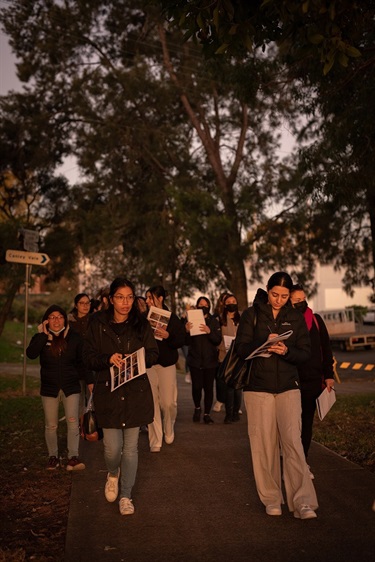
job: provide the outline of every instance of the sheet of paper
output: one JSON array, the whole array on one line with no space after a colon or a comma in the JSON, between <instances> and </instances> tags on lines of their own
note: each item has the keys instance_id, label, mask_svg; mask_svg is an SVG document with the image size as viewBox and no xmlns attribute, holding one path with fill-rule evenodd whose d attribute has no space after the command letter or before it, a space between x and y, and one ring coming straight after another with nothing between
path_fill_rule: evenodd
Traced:
<instances>
[{"instance_id":1,"label":"sheet of paper","mask_svg":"<svg viewBox=\"0 0 375 562\"><path fill-rule=\"evenodd\" d=\"M205 323L204 315L202 309L192 309L187 311L187 314L188 322L191 322L193 325L191 329L190 330L190 334L191 336L202 335L205 333L200 330L200 325Z\"/></svg>"},{"instance_id":2,"label":"sheet of paper","mask_svg":"<svg viewBox=\"0 0 375 562\"><path fill-rule=\"evenodd\" d=\"M152 306L151 306L149 310L147 318L154 333L154 337L158 340L162 340L162 338L155 336L155 330L159 327L167 329L168 323L172 312Z\"/></svg>"},{"instance_id":3,"label":"sheet of paper","mask_svg":"<svg viewBox=\"0 0 375 562\"><path fill-rule=\"evenodd\" d=\"M320 395L316 400L317 409L318 415L320 420L323 420L327 413L329 412L336 400L336 394L334 390L332 390L329 393L326 387Z\"/></svg>"},{"instance_id":4,"label":"sheet of paper","mask_svg":"<svg viewBox=\"0 0 375 562\"><path fill-rule=\"evenodd\" d=\"M288 339L293 333L292 329L288 331L269 339L250 354L246 359L247 360L252 359L256 357L265 357L267 358L271 356L271 352L267 351L272 344Z\"/></svg>"},{"instance_id":5,"label":"sheet of paper","mask_svg":"<svg viewBox=\"0 0 375 562\"><path fill-rule=\"evenodd\" d=\"M112 392L121 386L137 377L146 373L145 354L145 348L143 347L133 353L125 356L123 360L123 363L120 369L113 365L110 367L111 383L111 392Z\"/></svg>"},{"instance_id":6,"label":"sheet of paper","mask_svg":"<svg viewBox=\"0 0 375 562\"><path fill-rule=\"evenodd\" d=\"M223 335L224 344L226 352L227 351L228 351L232 341L235 339L233 336Z\"/></svg>"}]
</instances>

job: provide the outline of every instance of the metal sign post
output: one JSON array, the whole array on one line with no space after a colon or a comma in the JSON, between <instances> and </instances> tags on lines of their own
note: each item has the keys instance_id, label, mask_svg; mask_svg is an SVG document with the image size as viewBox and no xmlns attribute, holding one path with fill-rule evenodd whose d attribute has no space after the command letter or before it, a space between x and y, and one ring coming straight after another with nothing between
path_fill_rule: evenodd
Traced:
<instances>
[{"instance_id":1,"label":"metal sign post","mask_svg":"<svg viewBox=\"0 0 375 562\"><path fill-rule=\"evenodd\" d=\"M27 340L28 311L29 291L31 271L31 267L33 264L38 265L46 265L50 260L48 254L34 252L15 250L8 249L6 253L6 262L22 263L26 265L25 288L25 303L24 326L23 358L23 374L22 389L24 397L26 394L26 382L27 360L26 354Z\"/></svg>"}]
</instances>

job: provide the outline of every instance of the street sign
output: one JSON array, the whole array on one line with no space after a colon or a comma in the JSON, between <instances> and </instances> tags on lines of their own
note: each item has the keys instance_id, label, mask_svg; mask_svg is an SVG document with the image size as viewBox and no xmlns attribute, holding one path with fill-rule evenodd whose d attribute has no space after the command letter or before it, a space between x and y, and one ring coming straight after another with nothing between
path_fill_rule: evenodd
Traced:
<instances>
[{"instance_id":1,"label":"street sign","mask_svg":"<svg viewBox=\"0 0 375 562\"><path fill-rule=\"evenodd\" d=\"M44 253L39 253L22 251L16 250L7 250L6 255L6 261L11 262L27 264L32 265L46 265L50 260L49 256Z\"/></svg>"},{"instance_id":2,"label":"street sign","mask_svg":"<svg viewBox=\"0 0 375 562\"><path fill-rule=\"evenodd\" d=\"M30 252L38 252L39 248L38 244L39 242L39 236L40 238L39 232L23 228L19 230L19 236L23 243L23 250Z\"/></svg>"}]
</instances>

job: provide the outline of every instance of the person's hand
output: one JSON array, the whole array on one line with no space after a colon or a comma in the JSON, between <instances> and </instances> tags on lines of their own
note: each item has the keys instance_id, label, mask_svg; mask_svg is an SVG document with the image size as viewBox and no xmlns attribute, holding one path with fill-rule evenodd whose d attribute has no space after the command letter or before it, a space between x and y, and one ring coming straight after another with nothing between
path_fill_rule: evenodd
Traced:
<instances>
[{"instance_id":1,"label":"person's hand","mask_svg":"<svg viewBox=\"0 0 375 562\"><path fill-rule=\"evenodd\" d=\"M207 334L211 333L210 332L210 329L208 325L207 327L207 324L200 324L199 327L201 332L203 332Z\"/></svg>"},{"instance_id":2,"label":"person's hand","mask_svg":"<svg viewBox=\"0 0 375 562\"><path fill-rule=\"evenodd\" d=\"M329 379L325 379L325 382L328 392L332 392L330 391L334 390L334 383L335 383L334 379L330 379L329 377Z\"/></svg>"},{"instance_id":3,"label":"person's hand","mask_svg":"<svg viewBox=\"0 0 375 562\"><path fill-rule=\"evenodd\" d=\"M112 365L114 365L120 369L123 364L123 359L122 354L118 353L115 353L110 357L109 362Z\"/></svg>"},{"instance_id":4,"label":"person's hand","mask_svg":"<svg viewBox=\"0 0 375 562\"><path fill-rule=\"evenodd\" d=\"M191 328L192 330L193 324L192 322L188 322L185 324L185 328L187 332L190 332Z\"/></svg>"},{"instance_id":5,"label":"person's hand","mask_svg":"<svg viewBox=\"0 0 375 562\"><path fill-rule=\"evenodd\" d=\"M42 324L43 334L44 332L47 336L49 334L49 330L48 329L49 323L48 319L46 320L44 320Z\"/></svg>"},{"instance_id":6,"label":"person's hand","mask_svg":"<svg viewBox=\"0 0 375 562\"><path fill-rule=\"evenodd\" d=\"M286 355L286 354L288 350L287 346L281 341L272 344L268 349L271 352L275 353L279 355ZM271 333L268 338L268 340L272 338L276 337L280 334L277 334Z\"/></svg>"},{"instance_id":7,"label":"person's hand","mask_svg":"<svg viewBox=\"0 0 375 562\"><path fill-rule=\"evenodd\" d=\"M157 327L155 330L155 336L160 338L163 339L167 339L169 336L170 335L169 332L162 327Z\"/></svg>"}]
</instances>

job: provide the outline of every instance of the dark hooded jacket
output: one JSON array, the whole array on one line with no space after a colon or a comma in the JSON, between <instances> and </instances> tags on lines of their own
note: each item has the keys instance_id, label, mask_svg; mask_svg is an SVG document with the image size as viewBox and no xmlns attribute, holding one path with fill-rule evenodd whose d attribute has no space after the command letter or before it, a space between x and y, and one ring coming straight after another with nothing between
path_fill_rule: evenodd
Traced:
<instances>
[{"instance_id":1,"label":"dark hooded jacket","mask_svg":"<svg viewBox=\"0 0 375 562\"><path fill-rule=\"evenodd\" d=\"M158 347L147 319L139 315L135 325L129 322L121 324L112 324L112 313L109 309L97 312L91 317L84 343L83 358L88 367L94 371L94 404L100 428L130 428L148 424L153 421L154 411L152 392L147 375L141 375L111 392L110 371L109 359L115 353L130 354L143 347L145 348L146 367L150 367L158 361Z\"/></svg>"},{"instance_id":2,"label":"dark hooded jacket","mask_svg":"<svg viewBox=\"0 0 375 562\"><path fill-rule=\"evenodd\" d=\"M75 332L69 328L66 312L62 308L57 305L52 305L46 311L43 317L43 321L47 319L54 311L64 316L65 324L64 337L66 344L66 350L57 355L51 353L51 342L54 337L52 333L48 335L41 331L33 336L26 351L28 359L35 359L39 356L41 368L41 382L40 395L50 397L57 397L60 390L64 392L65 396L81 392L80 379L83 373L86 374L82 360L82 338Z\"/></svg>"},{"instance_id":3,"label":"dark hooded jacket","mask_svg":"<svg viewBox=\"0 0 375 562\"><path fill-rule=\"evenodd\" d=\"M268 296L266 291L258 289L253 305L242 314L235 341L235 348L240 357L244 359L258 347L266 341L270 333L276 333L281 334L290 330L294 332L284 342L288 349L287 355L281 356L272 353L270 358L258 357L252 361L250 382L249 386L244 388L245 391L267 392L276 394L290 390L300 388L298 372L298 366L306 362L310 356L310 336L304 319L301 313L292 307L289 301L281 308L277 317L273 318L272 309L268 302Z\"/></svg>"}]
</instances>

